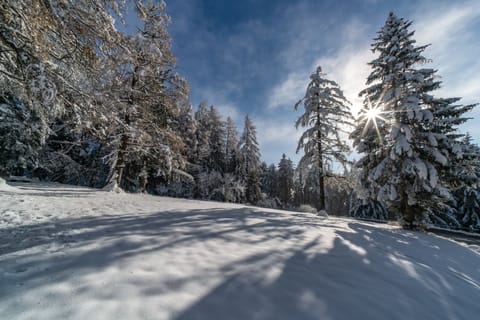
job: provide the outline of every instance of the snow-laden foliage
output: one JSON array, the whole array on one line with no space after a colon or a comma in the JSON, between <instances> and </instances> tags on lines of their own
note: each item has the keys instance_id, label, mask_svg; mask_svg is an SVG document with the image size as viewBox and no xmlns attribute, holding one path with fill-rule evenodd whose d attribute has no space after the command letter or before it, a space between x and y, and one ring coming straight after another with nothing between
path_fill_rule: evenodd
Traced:
<instances>
[{"instance_id":1,"label":"snow-laden foliage","mask_svg":"<svg viewBox=\"0 0 480 320\"><path fill-rule=\"evenodd\" d=\"M257 141L257 133L256 128L251 119L247 114L244 123L244 127L242 135L239 141L240 161L240 176L246 178L250 172L255 171L259 171L261 166L259 145Z\"/></svg>"},{"instance_id":2,"label":"snow-laden foliage","mask_svg":"<svg viewBox=\"0 0 480 320\"><path fill-rule=\"evenodd\" d=\"M452 105L456 100L436 99L431 94L440 84L433 69L421 68L428 61L422 54L427 46L415 46L414 33L408 30L413 22L397 17L391 12L372 45L372 51L379 56L369 63L373 70L367 80L367 88L360 93L364 98L364 107L360 114L356 129L352 134L357 150L362 156L356 165L360 168L359 180L363 189L360 193L363 199L371 199L388 203L390 208L400 215L406 225L422 224L428 209L436 202L449 200L451 195L441 174L451 159L457 155L450 135L456 130L452 126L461 122L458 117L464 109ZM447 113L455 108L457 113Z\"/></svg>"},{"instance_id":3,"label":"snow-laden foliage","mask_svg":"<svg viewBox=\"0 0 480 320\"><path fill-rule=\"evenodd\" d=\"M169 18L165 13L165 3L161 2L157 3L148 2L137 2L135 7L139 20L143 23L143 27L134 34L126 37L125 44L128 50L119 56L121 67L116 69L117 73L113 79L113 91L119 103L116 110L119 120L118 132L112 143L115 149L112 160L118 185L128 189L132 182L138 180L140 190L145 190L149 180L159 177L169 180L173 169L183 168L184 163L181 154L183 142L172 126L172 121L179 111L176 103L186 92L184 80L178 76L174 69L175 60L170 50L170 38L166 30Z\"/></svg>"},{"instance_id":4,"label":"snow-laden foliage","mask_svg":"<svg viewBox=\"0 0 480 320\"><path fill-rule=\"evenodd\" d=\"M227 117L226 126L225 133L226 131L225 144L225 172L230 173L235 173L239 165L240 157L240 153L238 143L238 135L236 125L231 117Z\"/></svg>"},{"instance_id":5,"label":"snow-laden foliage","mask_svg":"<svg viewBox=\"0 0 480 320\"><path fill-rule=\"evenodd\" d=\"M388 217L388 212L385 206L382 202L372 199L367 199L363 200L357 200L357 203L351 208L350 215L357 218L366 219L380 220L384 221L388 220L389 216Z\"/></svg>"},{"instance_id":6,"label":"snow-laden foliage","mask_svg":"<svg viewBox=\"0 0 480 320\"><path fill-rule=\"evenodd\" d=\"M458 191L458 212L461 224L463 228L480 232L480 193L479 188L465 187Z\"/></svg>"},{"instance_id":7,"label":"snow-laden foliage","mask_svg":"<svg viewBox=\"0 0 480 320\"><path fill-rule=\"evenodd\" d=\"M30 110L14 96L5 95L0 97L0 175L7 175L24 176L29 175L39 167L39 160L42 147L45 142L44 138L45 136L44 128L33 110Z\"/></svg>"},{"instance_id":8,"label":"snow-laden foliage","mask_svg":"<svg viewBox=\"0 0 480 320\"><path fill-rule=\"evenodd\" d=\"M347 162L346 154L349 152L349 147L342 135L351 123L352 117L349 108L349 103L344 96L342 91L336 82L327 79L319 66L316 71L310 77L311 81L308 86L305 95L295 106L296 111L300 105L304 105L304 113L300 116L296 122L297 129L301 127L306 129L301 136L298 143L297 152L303 148L304 154L299 163L299 167L305 167L313 165L318 167L319 171L319 187L320 205L319 210L325 209L325 193L324 180L327 174L326 168L337 162L343 164Z\"/></svg>"},{"instance_id":9,"label":"snow-laden foliage","mask_svg":"<svg viewBox=\"0 0 480 320\"><path fill-rule=\"evenodd\" d=\"M285 154L282 154L282 157L278 165L277 180L276 187L277 191L277 195L280 200L283 204L283 205L287 207L291 205L293 200L294 184L294 171L293 162L288 158L287 158Z\"/></svg>"},{"instance_id":10,"label":"snow-laden foliage","mask_svg":"<svg viewBox=\"0 0 480 320\"><path fill-rule=\"evenodd\" d=\"M261 199L260 178L261 171L260 150L258 145L256 128L248 115L245 118L243 133L239 141L239 151L240 157L238 174L241 181L245 183L246 197L248 202L255 204L257 202Z\"/></svg>"}]
</instances>

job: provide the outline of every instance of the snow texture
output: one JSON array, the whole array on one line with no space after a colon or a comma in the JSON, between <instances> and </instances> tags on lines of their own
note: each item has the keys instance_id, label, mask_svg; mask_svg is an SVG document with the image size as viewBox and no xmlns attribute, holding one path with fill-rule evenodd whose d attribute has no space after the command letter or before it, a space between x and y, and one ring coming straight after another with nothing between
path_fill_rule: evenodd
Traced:
<instances>
[{"instance_id":1,"label":"snow texture","mask_svg":"<svg viewBox=\"0 0 480 320\"><path fill-rule=\"evenodd\" d=\"M378 225L346 219L319 217L314 214L265 209L231 204L175 199L140 194L116 193L57 184L17 183L15 188L1 183L0 190L0 319L9 319L326 319L474 319L478 318L480 289L480 255L467 246L434 235L404 231L388 225Z\"/></svg>"}]
</instances>

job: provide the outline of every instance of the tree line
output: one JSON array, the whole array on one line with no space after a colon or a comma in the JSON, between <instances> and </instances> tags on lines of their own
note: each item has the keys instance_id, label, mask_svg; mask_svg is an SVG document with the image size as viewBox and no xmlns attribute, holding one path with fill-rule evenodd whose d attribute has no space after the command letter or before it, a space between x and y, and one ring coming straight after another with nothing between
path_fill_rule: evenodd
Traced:
<instances>
[{"instance_id":1,"label":"tree line","mask_svg":"<svg viewBox=\"0 0 480 320\"><path fill-rule=\"evenodd\" d=\"M163 2L135 0L126 3L110 0L92 2L27 0L23 1L0 1L0 176L28 176L53 181L134 192L254 204L278 208L299 208L373 219L400 219L405 226L416 227L429 223L452 228L480 229L479 152L470 135L461 133L457 127L469 119L464 115L476 105L461 105L458 98L439 98L432 94L441 84L435 70L423 67L430 60L422 55L427 46L418 46L413 38L412 22L390 14L374 40L372 50L377 57L369 63L372 70L360 95L365 101L356 120L352 116L349 104L337 82L327 79L320 66L312 75L304 97L295 106L295 110L303 110L295 125L303 131L296 151L304 154L297 166L284 154L277 165L262 163L255 125L250 117L246 115L241 136L231 118L224 119L215 107L202 103L194 110L189 102L187 82L177 72L167 27L170 21ZM139 24L134 33L121 32L128 10L135 10ZM360 159L351 161L349 137ZM339 163L343 166L343 171L333 170Z\"/></svg>"}]
</instances>

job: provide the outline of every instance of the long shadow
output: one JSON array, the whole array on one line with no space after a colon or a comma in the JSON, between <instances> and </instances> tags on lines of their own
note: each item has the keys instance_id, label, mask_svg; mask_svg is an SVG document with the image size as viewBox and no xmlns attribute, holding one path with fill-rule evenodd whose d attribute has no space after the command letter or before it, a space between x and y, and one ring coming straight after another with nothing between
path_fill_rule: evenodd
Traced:
<instances>
[{"instance_id":1,"label":"long shadow","mask_svg":"<svg viewBox=\"0 0 480 320\"><path fill-rule=\"evenodd\" d=\"M359 223L349 223L350 231L337 231L333 246L329 251L311 256L311 249L317 247L321 238L313 240L297 250L284 262L278 262L282 267L281 274L273 281L264 281L265 263L254 261L247 270L230 277L195 304L176 317L177 320L202 319L368 319L470 319L478 317L478 299L480 295L480 255L451 241L419 233L377 228ZM271 260L269 255L258 259Z\"/></svg>"},{"instance_id":2,"label":"long shadow","mask_svg":"<svg viewBox=\"0 0 480 320\"><path fill-rule=\"evenodd\" d=\"M386 229L363 223L337 223L333 220L322 220L307 214L292 213L290 220L267 210L248 208L218 209L121 214L72 218L10 228L0 229L0 269L5 277L0 280L0 305L12 296L26 295L30 291L57 283L71 283L72 278L106 269L112 266L120 269L124 260L140 259L149 253L173 252L213 240L225 244L234 243L243 248L262 248L223 266L214 276L222 275L221 281L192 305L172 318L179 319L423 319L472 319L473 311L477 310L480 293L480 255L452 241L420 233ZM142 282L140 293L144 298L165 296L186 289L190 283L203 283L211 271L200 268L198 272L146 285ZM294 244L282 249L263 244L273 239L278 243L285 241ZM4 308L13 315L17 307L11 298ZM175 255L168 254L170 266L176 267ZM313 239L311 230L320 230Z\"/></svg>"},{"instance_id":3,"label":"long shadow","mask_svg":"<svg viewBox=\"0 0 480 320\"><path fill-rule=\"evenodd\" d=\"M13 275L17 284L26 285L30 289L47 284L53 276L56 282L66 281L74 273L103 269L122 260L153 252L158 252L209 240L221 240L225 242L234 242L254 246L268 240L277 238L283 240L301 236L301 230L292 230L291 223L279 218L277 214L243 208L237 209L217 209L125 214L112 216L91 216L50 221L36 224L0 229L0 270ZM308 219L305 215L300 215L295 218L299 223L307 223ZM0 286L0 300L10 294ZM309 222L318 227L326 224Z\"/></svg>"}]
</instances>

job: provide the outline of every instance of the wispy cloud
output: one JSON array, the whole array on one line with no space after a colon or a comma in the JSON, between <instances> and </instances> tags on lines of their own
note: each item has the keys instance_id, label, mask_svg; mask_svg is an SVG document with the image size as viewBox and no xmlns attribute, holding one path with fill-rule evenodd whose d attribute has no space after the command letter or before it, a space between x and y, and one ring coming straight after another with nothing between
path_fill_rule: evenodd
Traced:
<instances>
[{"instance_id":1,"label":"wispy cloud","mask_svg":"<svg viewBox=\"0 0 480 320\"><path fill-rule=\"evenodd\" d=\"M478 40L478 31L480 27L480 1L468 1L466 2L450 2L438 4L426 10L419 7L413 18L415 22L414 27L417 31L415 37L419 44L432 44L424 53L433 60L432 66L438 69L438 73L442 81L442 88L435 94L447 97L462 97L462 103L471 103L480 102L480 61L478 57L480 53L480 48ZM472 120L463 125L463 130L471 132L476 138L480 137L480 128ZM473 110L470 114L471 117L480 118L480 111L477 106L477 110Z\"/></svg>"},{"instance_id":2,"label":"wispy cloud","mask_svg":"<svg viewBox=\"0 0 480 320\"><path fill-rule=\"evenodd\" d=\"M295 161L298 161L298 156L295 155L297 144L301 134L301 132L296 130L294 126L295 117L268 117L262 116L256 118L254 122L257 127L258 139L262 153L262 157L266 162L277 164L281 158L282 153L285 153Z\"/></svg>"},{"instance_id":3,"label":"wispy cloud","mask_svg":"<svg viewBox=\"0 0 480 320\"><path fill-rule=\"evenodd\" d=\"M308 78L309 72L305 70L306 71L300 72L292 72L288 75L286 79L272 88L270 93L268 99L267 105L270 110L282 107L288 107L293 108L293 105L302 97L302 93L304 93L307 85L309 81Z\"/></svg>"},{"instance_id":4,"label":"wispy cloud","mask_svg":"<svg viewBox=\"0 0 480 320\"><path fill-rule=\"evenodd\" d=\"M268 105L269 109L274 109L288 106L292 107L294 103L300 99L304 95L306 87L309 81L309 75L315 70L317 66L321 66L323 71L327 73L327 78L335 81L339 84L348 100L352 103L352 110L355 114L361 105L361 101L358 97L359 92L363 86L370 70L367 64L373 57L368 45L369 43L366 32L366 26L357 20L354 20L345 26L341 33L341 38L339 42L345 44L333 52L328 52L320 55L311 63L303 66L301 70L293 71L289 73L285 80L279 83L271 89L268 98Z\"/></svg>"}]
</instances>

